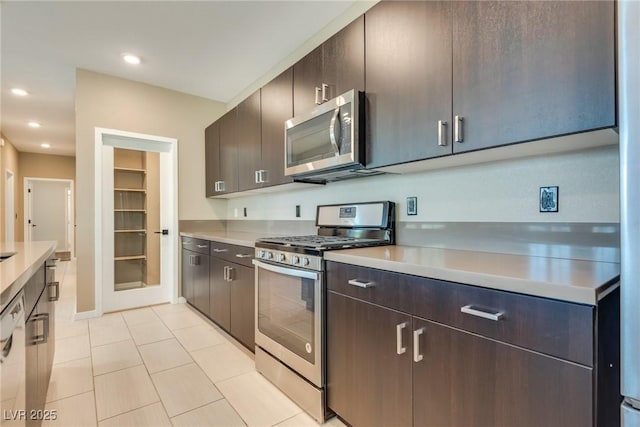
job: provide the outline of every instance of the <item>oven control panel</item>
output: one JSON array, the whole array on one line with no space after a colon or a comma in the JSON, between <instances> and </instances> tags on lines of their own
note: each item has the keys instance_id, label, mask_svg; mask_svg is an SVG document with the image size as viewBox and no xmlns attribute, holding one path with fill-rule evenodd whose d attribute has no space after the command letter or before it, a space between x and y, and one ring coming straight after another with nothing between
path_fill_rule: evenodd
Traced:
<instances>
[{"instance_id":1,"label":"oven control panel","mask_svg":"<svg viewBox=\"0 0 640 427\"><path fill-rule=\"evenodd\" d=\"M321 271L322 269L322 257L318 256L293 253L289 252L270 249L256 249L255 254L256 259L267 261L278 264L283 264L289 266L294 266L306 269Z\"/></svg>"}]
</instances>

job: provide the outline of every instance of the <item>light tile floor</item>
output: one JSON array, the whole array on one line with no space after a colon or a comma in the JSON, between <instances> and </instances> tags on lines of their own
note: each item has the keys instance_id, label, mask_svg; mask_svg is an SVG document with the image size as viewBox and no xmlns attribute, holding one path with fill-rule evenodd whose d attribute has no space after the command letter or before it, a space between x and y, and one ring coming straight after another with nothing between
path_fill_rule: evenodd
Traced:
<instances>
[{"instance_id":1,"label":"light tile floor","mask_svg":"<svg viewBox=\"0 0 640 427\"><path fill-rule=\"evenodd\" d=\"M253 354L186 304L164 305L108 314L96 319L72 321L75 303L76 267L74 260L60 263L57 271L61 295L56 307L56 352L46 407L57 410L58 420L44 422L45 426L71 427L78 426L262 426L297 427L318 426L316 422L255 370ZM324 424L333 427L344 426L336 417Z\"/></svg>"}]
</instances>

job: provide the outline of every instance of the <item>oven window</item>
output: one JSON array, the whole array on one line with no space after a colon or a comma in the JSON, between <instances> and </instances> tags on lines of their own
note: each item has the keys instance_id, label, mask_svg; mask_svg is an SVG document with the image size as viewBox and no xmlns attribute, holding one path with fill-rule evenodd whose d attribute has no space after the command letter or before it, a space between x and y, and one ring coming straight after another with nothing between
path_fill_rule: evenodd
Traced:
<instances>
[{"instance_id":1,"label":"oven window","mask_svg":"<svg viewBox=\"0 0 640 427\"><path fill-rule=\"evenodd\" d=\"M257 318L259 331L274 341L311 363L315 363L315 355L316 297L314 293L315 281L311 279L302 278L276 273L263 269L259 269L258 284L258 311Z\"/></svg>"}]
</instances>

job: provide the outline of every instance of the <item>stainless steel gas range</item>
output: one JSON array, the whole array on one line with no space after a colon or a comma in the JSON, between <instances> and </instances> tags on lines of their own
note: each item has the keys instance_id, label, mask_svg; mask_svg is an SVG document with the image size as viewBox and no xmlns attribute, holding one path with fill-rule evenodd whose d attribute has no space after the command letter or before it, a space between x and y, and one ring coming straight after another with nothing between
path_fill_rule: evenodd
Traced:
<instances>
[{"instance_id":1,"label":"stainless steel gas range","mask_svg":"<svg viewBox=\"0 0 640 427\"><path fill-rule=\"evenodd\" d=\"M326 348L325 311L326 292L323 255L325 251L349 248L395 244L395 206L393 202L376 202L318 206L316 219L317 235L257 239L254 259L256 284L256 347L255 358L257 370L282 390L293 400L319 422L324 422L329 414L326 405Z\"/></svg>"}]
</instances>

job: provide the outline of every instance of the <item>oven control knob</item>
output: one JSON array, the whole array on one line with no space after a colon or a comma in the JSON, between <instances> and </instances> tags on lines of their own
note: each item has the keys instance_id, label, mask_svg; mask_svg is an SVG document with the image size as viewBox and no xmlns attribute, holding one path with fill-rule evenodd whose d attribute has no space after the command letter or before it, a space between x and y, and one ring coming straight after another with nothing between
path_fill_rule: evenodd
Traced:
<instances>
[{"instance_id":1,"label":"oven control knob","mask_svg":"<svg viewBox=\"0 0 640 427\"><path fill-rule=\"evenodd\" d=\"M273 258L273 253L269 251L268 250L265 254L264 258L268 260L274 259Z\"/></svg>"},{"instance_id":2,"label":"oven control knob","mask_svg":"<svg viewBox=\"0 0 640 427\"><path fill-rule=\"evenodd\" d=\"M285 254L279 253L277 256L277 260L280 262L284 262L286 258Z\"/></svg>"},{"instance_id":3,"label":"oven control knob","mask_svg":"<svg viewBox=\"0 0 640 427\"><path fill-rule=\"evenodd\" d=\"M259 250L257 256L259 258L264 258L265 254L265 251L261 250Z\"/></svg>"},{"instance_id":4,"label":"oven control knob","mask_svg":"<svg viewBox=\"0 0 640 427\"><path fill-rule=\"evenodd\" d=\"M302 264L303 266L307 266L311 263L310 262L309 258L305 257L302 260Z\"/></svg>"},{"instance_id":5,"label":"oven control knob","mask_svg":"<svg viewBox=\"0 0 640 427\"><path fill-rule=\"evenodd\" d=\"M292 263L294 264L298 264L300 263L300 259L299 257L294 255L292 258Z\"/></svg>"}]
</instances>

